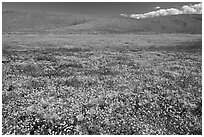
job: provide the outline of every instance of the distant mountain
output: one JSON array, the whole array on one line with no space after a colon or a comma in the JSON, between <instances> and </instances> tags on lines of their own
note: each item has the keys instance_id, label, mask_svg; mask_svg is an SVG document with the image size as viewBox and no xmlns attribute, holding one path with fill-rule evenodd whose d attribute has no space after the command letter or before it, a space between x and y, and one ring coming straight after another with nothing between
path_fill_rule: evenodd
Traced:
<instances>
[{"instance_id":1,"label":"distant mountain","mask_svg":"<svg viewBox=\"0 0 204 137\"><path fill-rule=\"evenodd\" d=\"M96 18L88 16L82 15L77 15L65 13L41 13L39 12L33 13L14 11L4 11L2 17L2 21L3 33L12 32L33 32L44 31L48 30L54 33L76 33L80 32L85 33L189 33L202 34L202 15L197 14L195 15L179 15L163 16L151 18L145 18L139 20L121 16L115 16L107 18Z\"/></svg>"}]
</instances>

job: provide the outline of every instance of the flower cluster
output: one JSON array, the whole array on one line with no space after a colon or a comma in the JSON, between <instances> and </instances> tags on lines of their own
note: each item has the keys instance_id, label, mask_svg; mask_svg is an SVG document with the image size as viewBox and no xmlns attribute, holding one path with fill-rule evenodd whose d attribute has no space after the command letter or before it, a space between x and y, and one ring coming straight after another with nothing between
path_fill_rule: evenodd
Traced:
<instances>
[{"instance_id":1,"label":"flower cluster","mask_svg":"<svg viewBox=\"0 0 204 137\"><path fill-rule=\"evenodd\" d=\"M123 52L118 51L94 50L75 48L71 49L63 48L47 48L43 49L13 50L6 49L2 51L3 56L2 79L3 77L2 90L2 130L3 134L57 135L104 134L115 135L172 134L202 134L202 106L201 91L202 87L201 78L201 63L202 61L200 53L182 51L162 49L127 50Z\"/></svg>"}]
</instances>

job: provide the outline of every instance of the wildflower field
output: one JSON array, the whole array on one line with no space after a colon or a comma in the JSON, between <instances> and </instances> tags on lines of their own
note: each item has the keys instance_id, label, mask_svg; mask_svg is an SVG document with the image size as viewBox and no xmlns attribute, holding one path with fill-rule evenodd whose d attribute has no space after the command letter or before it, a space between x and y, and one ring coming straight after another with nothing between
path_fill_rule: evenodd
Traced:
<instances>
[{"instance_id":1,"label":"wildflower field","mask_svg":"<svg viewBox=\"0 0 204 137\"><path fill-rule=\"evenodd\" d=\"M84 34L78 35L73 33L72 35L56 36L44 36L17 35L3 36L2 59L2 134L31 135L78 135L82 134L91 135L150 135L154 135L158 134L169 135L191 134L196 135L202 134L202 43L200 35L174 35L170 34L162 35L116 35L112 36Z\"/></svg>"}]
</instances>

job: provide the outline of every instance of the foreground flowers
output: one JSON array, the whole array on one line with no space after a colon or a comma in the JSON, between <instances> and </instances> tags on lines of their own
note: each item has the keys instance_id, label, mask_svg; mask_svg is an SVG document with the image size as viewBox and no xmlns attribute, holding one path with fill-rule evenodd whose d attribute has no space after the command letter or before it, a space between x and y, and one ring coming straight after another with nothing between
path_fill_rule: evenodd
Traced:
<instances>
[{"instance_id":1,"label":"foreground flowers","mask_svg":"<svg viewBox=\"0 0 204 137\"><path fill-rule=\"evenodd\" d=\"M3 61L3 75L2 110L3 134L42 134L46 135L51 134L136 134L201 134L202 125L201 72L201 56L200 51L191 52L182 50L150 49L119 52L120 51L92 51L88 49L81 49L48 48L44 49L40 49L20 51L14 51L3 50L3 55L8 61Z\"/></svg>"}]
</instances>

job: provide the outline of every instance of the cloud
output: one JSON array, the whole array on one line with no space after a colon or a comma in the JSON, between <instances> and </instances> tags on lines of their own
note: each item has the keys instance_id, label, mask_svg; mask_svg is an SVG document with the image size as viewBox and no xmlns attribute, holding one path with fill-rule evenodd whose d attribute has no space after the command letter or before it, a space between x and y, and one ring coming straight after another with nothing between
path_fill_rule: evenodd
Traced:
<instances>
[{"instance_id":1,"label":"cloud","mask_svg":"<svg viewBox=\"0 0 204 137\"><path fill-rule=\"evenodd\" d=\"M160 9L160 6L158 6L153 9Z\"/></svg>"},{"instance_id":2,"label":"cloud","mask_svg":"<svg viewBox=\"0 0 204 137\"><path fill-rule=\"evenodd\" d=\"M128 17L128 15L124 14L120 14L120 16Z\"/></svg>"},{"instance_id":3,"label":"cloud","mask_svg":"<svg viewBox=\"0 0 204 137\"><path fill-rule=\"evenodd\" d=\"M200 3L198 4L196 4L188 6L186 5L182 6L182 8L180 9L182 9L184 14L202 14L202 4Z\"/></svg>"},{"instance_id":4,"label":"cloud","mask_svg":"<svg viewBox=\"0 0 204 137\"><path fill-rule=\"evenodd\" d=\"M161 16L173 15L184 14L202 14L202 3L198 3L200 4L189 5L185 5L180 8L181 9L174 8L164 9L160 9L155 11L147 12L149 13L139 14L133 14L129 15L125 14L121 14L121 16L128 17L136 19L147 18ZM156 8L156 9L160 8L159 6L154 8Z\"/></svg>"}]
</instances>

